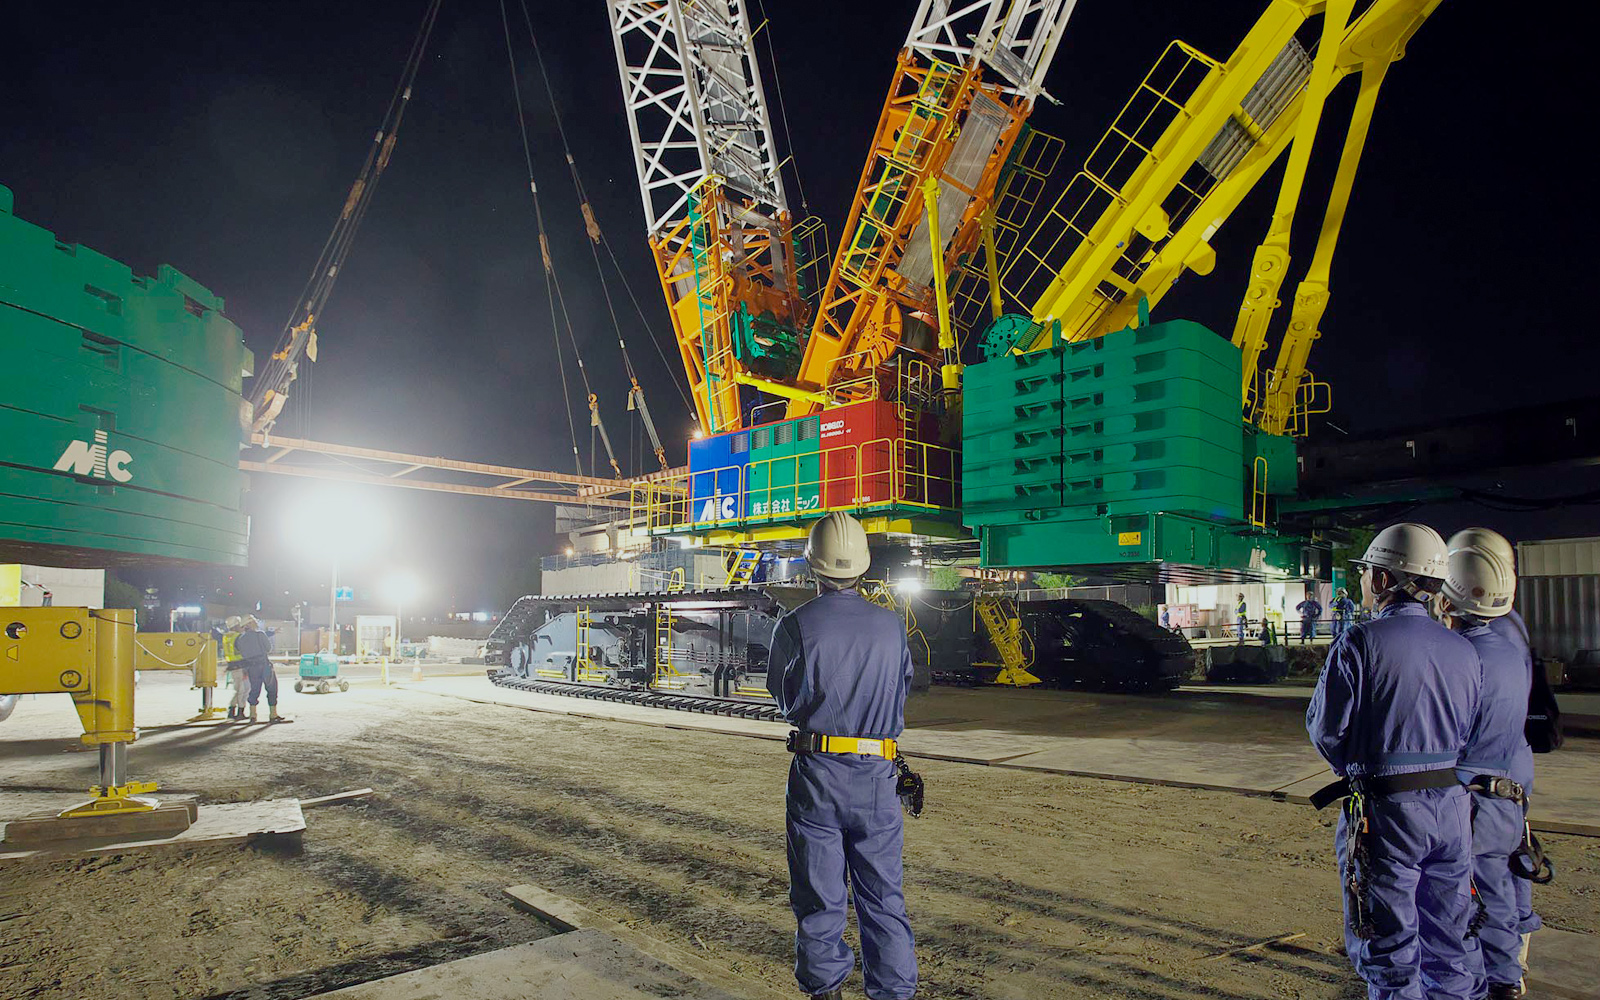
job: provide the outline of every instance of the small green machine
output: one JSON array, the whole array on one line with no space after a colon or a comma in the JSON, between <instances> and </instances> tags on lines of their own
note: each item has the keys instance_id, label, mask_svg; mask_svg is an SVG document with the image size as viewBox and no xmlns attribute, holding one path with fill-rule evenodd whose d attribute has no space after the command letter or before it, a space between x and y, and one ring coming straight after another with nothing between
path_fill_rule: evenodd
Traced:
<instances>
[{"instance_id":1,"label":"small green machine","mask_svg":"<svg viewBox=\"0 0 1600 1000\"><path fill-rule=\"evenodd\" d=\"M301 655L299 659L298 676L294 686L296 692L332 693L336 688L342 692L349 690L349 681L338 677L338 660L336 655L329 653L310 653Z\"/></svg>"}]
</instances>

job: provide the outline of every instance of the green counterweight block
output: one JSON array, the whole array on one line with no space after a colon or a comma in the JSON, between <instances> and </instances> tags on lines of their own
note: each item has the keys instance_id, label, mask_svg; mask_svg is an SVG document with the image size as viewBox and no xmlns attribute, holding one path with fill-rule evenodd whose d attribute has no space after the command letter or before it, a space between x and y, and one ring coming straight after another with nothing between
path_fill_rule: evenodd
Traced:
<instances>
[{"instance_id":1,"label":"green counterweight block","mask_svg":"<svg viewBox=\"0 0 1600 1000\"><path fill-rule=\"evenodd\" d=\"M245 480L237 465L247 405L241 391L253 364L238 328L223 315L224 300L165 264L152 279L88 248L58 242L53 234L12 215L10 191L0 186L0 562L24 556L71 564L104 566L128 557L243 566L249 537L242 502Z\"/></svg>"}]
</instances>

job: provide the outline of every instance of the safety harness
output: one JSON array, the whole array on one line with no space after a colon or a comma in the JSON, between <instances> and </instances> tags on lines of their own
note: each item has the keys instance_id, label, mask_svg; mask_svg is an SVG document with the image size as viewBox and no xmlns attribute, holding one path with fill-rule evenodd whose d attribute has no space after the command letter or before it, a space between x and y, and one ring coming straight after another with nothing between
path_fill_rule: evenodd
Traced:
<instances>
[{"instance_id":1,"label":"safety harness","mask_svg":"<svg viewBox=\"0 0 1600 1000\"><path fill-rule=\"evenodd\" d=\"M1526 817L1527 807L1526 791L1519 783L1509 778L1486 774L1476 776L1465 785L1469 790L1486 797L1503 799L1515 802L1522 808L1524 816L1524 828L1522 841L1510 855L1508 861L1513 875L1536 884L1547 884L1553 880L1555 872L1554 864L1545 854Z\"/></svg>"},{"instance_id":2,"label":"safety harness","mask_svg":"<svg viewBox=\"0 0 1600 1000\"><path fill-rule=\"evenodd\" d=\"M1311 804L1319 810L1341 799L1345 800L1343 810L1347 820L1346 830L1350 849L1341 881L1347 895L1350 931L1356 938L1369 941L1375 934L1370 896L1370 824L1367 809L1367 797L1383 797L1403 792L1460 785L1453 768L1440 769L1391 775L1342 778L1316 791L1310 798Z\"/></svg>"},{"instance_id":3,"label":"safety harness","mask_svg":"<svg viewBox=\"0 0 1600 1000\"><path fill-rule=\"evenodd\" d=\"M819 753L852 753L885 758L894 764L897 770L896 792L905 811L914 818L919 818L923 810L925 786L923 778L911 769L899 752L896 740L832 736L808 730L793 730L786 737L786 750L796 754Z\"/></svg>"}]
</instances>

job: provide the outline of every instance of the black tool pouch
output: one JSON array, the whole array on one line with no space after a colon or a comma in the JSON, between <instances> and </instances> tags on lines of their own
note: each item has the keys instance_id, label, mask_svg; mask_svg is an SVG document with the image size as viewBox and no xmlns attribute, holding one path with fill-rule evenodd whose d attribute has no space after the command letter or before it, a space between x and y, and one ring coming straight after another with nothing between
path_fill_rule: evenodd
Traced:
<instances>
[{"instance_id":1,"label":"black tool pouch","mask_svg":"<svg viewBox=\"0 0 1600 1000\"><path fill-rule=\"evenodd\" d=\"M921 776L910 769L903 757L897 754L894 761L898 773L896 780L896 793L904 810L913 818L919 818L923 810L925 785Z\"/></svg>"}]
</instances>

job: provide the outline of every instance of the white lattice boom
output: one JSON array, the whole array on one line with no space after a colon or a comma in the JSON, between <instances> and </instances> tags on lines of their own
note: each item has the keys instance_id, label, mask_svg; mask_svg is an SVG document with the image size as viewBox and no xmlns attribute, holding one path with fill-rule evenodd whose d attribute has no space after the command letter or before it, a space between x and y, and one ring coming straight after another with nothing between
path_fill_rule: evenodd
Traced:
<instances>
[{"instance_id":1,"label":"white lattice boom","mask_svg":"<svg viewBox=\"0 0 1600 1000\"><path fill-rule=\"evenodd\" d=\"M961 66L974 54L1011 84L1009 89L1031 100L1043 92L1042 83L1077 0L922 0L904 47L927 59Z\"/></svg>"},{"instance_id":2,"label":"white lattice boom","mask_svg":"<svg viewBox=\"0 0 1600 1000\"><path fill-rule=\"evenodd\" d=\"M690 192L708 176L719 176L727 187L757 202L757 212L769 217L788 209L744 0L606 0L649 233L657 236L687 214Z\"/></svg>"}]
</instances>

